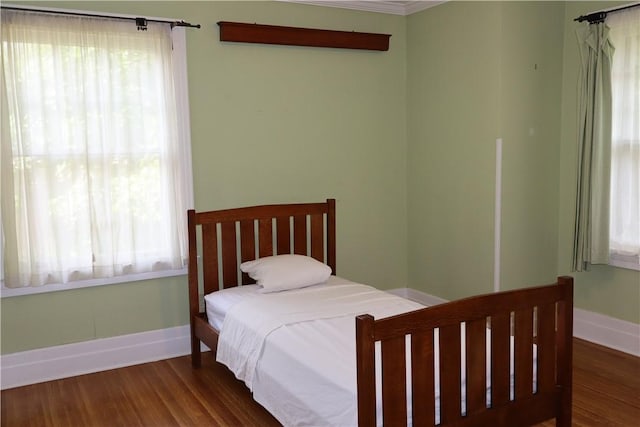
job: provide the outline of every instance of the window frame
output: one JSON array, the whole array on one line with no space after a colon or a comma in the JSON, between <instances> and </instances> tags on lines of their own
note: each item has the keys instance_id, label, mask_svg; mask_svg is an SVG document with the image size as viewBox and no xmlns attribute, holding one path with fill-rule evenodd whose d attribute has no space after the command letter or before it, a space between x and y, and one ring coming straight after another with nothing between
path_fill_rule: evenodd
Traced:
<instances>
[{"instance_id":1,"label":"window frame","mask_svg":"<svg viewBox=\"0 0 640 427\"><path fill-rule=\"evenodd\" d=\"M178 122L179 131L182 136L182 140L186 142L182 147L188 169L185 173L187 180L187 196L188 204L187 209L193 208L194 204L193 182L190 129L190 117L188 91L186 28L179 26L174 26L171 32L171 36L173 47L173 57L176 109L179 113ZM4 248L2 227L0 227L0 298L37 294L86 288L91 287L135 282L143 280L159 279L178 276L186 276L188 272L185 261L185 267L180 269L166 270L124 275L106 278L73 281L69 283L61 283L13 288L6 287L4 281L3 252ZM15 6L27 10L85 14L86 13L98 13L94 11L39 7L20 6ZM137 18L133 15L98 12L102 16L110 16L116 18ZM165 21L178 21L180 19L150 17L146 19ZM8 8L13 5L5 4Z\"/></svg>"},{"instance_id":2,"label":"window frame","mask_svg":"<svg viewBox=\"0 0 640 427\"><path fill-rule=\"evenodd\" d=\"M615 253L610 253L609 258L609 265L615 267L629 269L633 270L640 271L640 257L632 255L633 256L626 256L621 254Z\"/></svg>"}]
</instances>

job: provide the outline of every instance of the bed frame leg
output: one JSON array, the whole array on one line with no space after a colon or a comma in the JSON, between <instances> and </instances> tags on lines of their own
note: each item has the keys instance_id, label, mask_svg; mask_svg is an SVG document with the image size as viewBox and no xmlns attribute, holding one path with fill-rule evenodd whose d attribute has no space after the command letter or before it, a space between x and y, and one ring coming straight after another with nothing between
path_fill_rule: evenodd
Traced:
<instances>
[{"instance_id":1,"label":"bed frame leg","mask_svg":"<svg viewBox=\"0 0 640 427\"><path fill-rule=\"evenodd\" d=\"M559 416L556 420L556 426L559 427L571 427L572 419L571 415L565 416L567 415L561 415L563 416Z\"/></svg>"},{"instance_id":2,"label":"bed frame leg","mask_svg":"<svg viewBox=\"0 0 640 427\"><path fill-rule=\"evenodd\" d=\"M192 336L191 341L191 357L192 367L195 368L199 368L201 365L201 359L200 340Z\"/></svg>"},{"instance_id":3,"label":"bed frame leg","mask_svg":"<svg viewBox=\"0 0 640 427\"><path fill-rule=\"evenodd\" d=\"M565 294L564 298L558 304L558 339L557 346L559 362L557 366L558 380L562 383L561 407L558 415L556 419L556 425L560 427L570 427L572 423L572 403L573 367L572 363L573 359L573 278L569 276L562 276L558 278L558 285L562 285ZM562 328L560 331L560 324Z\"/></svg>"}]
</instances>

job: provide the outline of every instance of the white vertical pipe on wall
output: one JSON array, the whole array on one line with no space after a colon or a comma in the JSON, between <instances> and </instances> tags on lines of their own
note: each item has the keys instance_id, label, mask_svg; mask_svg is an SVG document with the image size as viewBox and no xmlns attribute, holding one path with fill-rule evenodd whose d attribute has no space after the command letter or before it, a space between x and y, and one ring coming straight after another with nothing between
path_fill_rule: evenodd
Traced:
<instances>
[{"instance_id":1,"label":"white vertical pipe on wall","mask_svg":"<svg viewBox=\"0 0 640 427\"><path fill-rule=\"evenodd\" d=\"M502 176L502 138L497 138L496 143L495 190L495 206L494 229L494 292L500 291L500 285L501 267L500 263L501 259L501 220Z\"/></svg>"}]
</instances>

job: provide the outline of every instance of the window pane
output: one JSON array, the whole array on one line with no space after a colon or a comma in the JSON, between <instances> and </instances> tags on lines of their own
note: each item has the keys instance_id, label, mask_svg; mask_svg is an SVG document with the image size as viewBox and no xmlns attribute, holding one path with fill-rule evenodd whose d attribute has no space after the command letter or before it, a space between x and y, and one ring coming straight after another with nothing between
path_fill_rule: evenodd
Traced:
<instances>
[{"instance_id":1,"label":"window pane","mask_svg":"<svg viewBox=\"0 0 640 427\"><path fill-rule=\"evenodd\" d=\"M640 253L640 9L637 8L609 15L606 22L611 29L611 39L615 48L612 67L613 110L612 128L611 214L610 235L610 245L612 254L637 257Z\"/></svg>"}]
</instances>

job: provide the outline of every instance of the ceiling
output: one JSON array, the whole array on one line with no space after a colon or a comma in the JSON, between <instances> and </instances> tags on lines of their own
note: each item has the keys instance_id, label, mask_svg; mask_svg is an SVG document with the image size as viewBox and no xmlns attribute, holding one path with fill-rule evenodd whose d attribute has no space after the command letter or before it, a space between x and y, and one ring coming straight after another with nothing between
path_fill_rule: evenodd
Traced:
<instances>
[{"instance_id":1,"label":"ceiling","mask_svg":"<svg viewBox=\"0 0 640 427\"><path fill-rule=\"evenodd\" d=\"M335 7L358 10L376 12L399 15L408 15L437 5L445 2L447 0L418 0L410 1L388 0L363 0L359 1L341 0L280 0L290 2L307 4L330 7Z\"/></svg>"}]
</instances>

